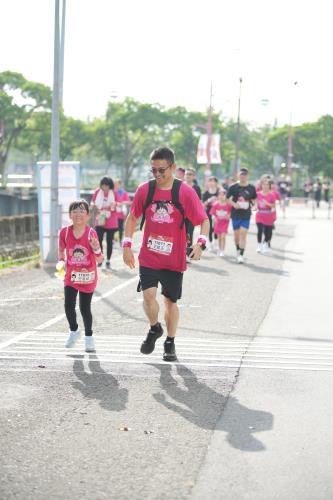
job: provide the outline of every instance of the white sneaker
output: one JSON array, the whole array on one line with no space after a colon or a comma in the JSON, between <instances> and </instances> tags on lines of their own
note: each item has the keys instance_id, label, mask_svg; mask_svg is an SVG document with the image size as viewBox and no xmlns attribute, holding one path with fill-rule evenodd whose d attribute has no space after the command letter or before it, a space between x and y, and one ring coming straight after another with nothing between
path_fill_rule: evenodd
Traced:
<instances>
[{"instance_id":1,"label":"white sneaker","mask_svg":"<svg viewBox=\"0 0 333 500\"><path fill-rule=\"evenodd\" d=\"M95 345L94 340L92 336L85 336L85 352L95 352Z\"/></svg>"},{"instance_id":2,"label":"white sneaker","mask_svg":"<svg viewBox=\"0 0 333 500\"><path fill-rule=\"evenodd\" d=\"M78 340L79 340L80 336L81 335L79 330L78 330L74 332L70 331L69 336L65 344L65 347L68 348L73 348Z\"/></svg>"},{"instance_id":3,"label":"white sneaker","mask_svg":"<svg viewBox=\"0 0 333 500\"><path fill-rule=\"evenodd\" d=\"M262 249L262 253L266 253L269 249L268 243L266 242L264 242L263 245Z\"/></svg>"},{"instance_id":4,"label":"white sneaker","mask_svg":"<svg viewBox=\"0 0 333 500\"><path fill-rule=\"evenodd\" d=\"M263 251L263 247L262 244L258 244L256 252L259 253L261 253Z\"/></svg>"},{"instance_id":5,"label":"white sneaker","mask_svg":"<svg viewBox=\"0 0 333 500\"><path fill-rule=\"evenodd\" d=\"M225 256L224 251L220 251L219 254L220 257L224 257Z\"/></svg>"},{"instance_id":6,"label":"white sneaker","mask_svg":"<svg viewBox=\"0 0 333 500\"><path fill-rule=\"evenodd\" d=\"M239 254L237 257L237 262L240 264L244 263L244 258L243 256Z\"/></svg>"}]
</instances>

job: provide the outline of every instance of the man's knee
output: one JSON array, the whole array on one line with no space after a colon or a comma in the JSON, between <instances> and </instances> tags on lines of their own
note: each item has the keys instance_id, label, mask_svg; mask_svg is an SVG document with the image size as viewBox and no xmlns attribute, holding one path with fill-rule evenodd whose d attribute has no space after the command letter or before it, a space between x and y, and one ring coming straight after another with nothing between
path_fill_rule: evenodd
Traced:
<instances>
[{"instance_id":1,"label":"man's knee","mask_svg":"<svg viewBox=\"0 0 333 500\"><path fill-rule=\"evenodd\" d=\"M146 304L149 304L155 301L156 301L156 296L157 288L150 288L143 291L143 299Z\"/></svg>"},{"instance_id":2,"label":"man's knee","mask_svg":"<svg viewBox=\"0 0 333 500\"><path fill-rule=\"evenodd\" d=\"M167 310L171 310L178 307L176 302L173 301L169 298L165 296L164 299L164 303L165 307Z\"/></svg>"}]
</instances>

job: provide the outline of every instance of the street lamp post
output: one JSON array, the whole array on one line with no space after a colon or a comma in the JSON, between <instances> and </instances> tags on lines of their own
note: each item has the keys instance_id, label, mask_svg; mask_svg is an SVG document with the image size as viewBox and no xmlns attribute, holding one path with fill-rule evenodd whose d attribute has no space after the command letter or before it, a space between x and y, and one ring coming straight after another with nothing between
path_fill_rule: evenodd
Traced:
<instances>
[{"instance_id":1,"label":"street lamp post","mask_svg":"<svg viewBox=\"0 0 333 500\"><path fill-rule=\"evenodd\" d=\"M235 176L240 166L240 160L239 156L240 152L240 113L241 97L241 93L242 77L240 77L239 80L239 88L238 109L237 124L236 133L235 152L234 175Z\"/></svg>"},{"instance_id":2,"label":"street lamp post","mask_svg":"<svg viewBox=\"0 0 333 500\"><path fill-rule=\"evenodd\" d=\"M64 47L65 25L65 4L66 0L63 0L62 13L62 20L61 41L60 38L60 11L59 0L55 0L54 40L54 66L53 83L52 106L51 139L51 182L50 189L51 193L50 208L50 244L49 253L46 259L49 263L53 263L57 261L58 231L60 227L61 209L59 205L58 190L58 172L60 153L60 122L59 118L60 112L60 106L62 98L63 74Z\"/></svg>"}]
</instances>

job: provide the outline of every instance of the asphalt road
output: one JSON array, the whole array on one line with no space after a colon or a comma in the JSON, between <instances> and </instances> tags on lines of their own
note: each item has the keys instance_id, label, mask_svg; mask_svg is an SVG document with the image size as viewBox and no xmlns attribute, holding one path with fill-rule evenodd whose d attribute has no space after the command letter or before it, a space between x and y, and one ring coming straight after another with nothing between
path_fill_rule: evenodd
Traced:
<instances>
[{"instance_id":1,"label":"asphalt road","mask_svg":"<svg viewBox=\"0 0 333 500\"><path fill-rule=\"evenodd\" d=\"M323 212L315 221L301 208L292 208L284 221L279 221L270 254L257 255L253 225L250 233L245 265L236 264L231 233L227 245L227 257L222 259L208 253L200 262L191 264L184 279L180 326L176 343L179 362L167 364L162 361L162 339L152 356L141 356L139 348L147 329L141 294L136 293L137 273L123 268L119 249L115 250L112 272L101 271L93 307L96 354L84 354L83 341L73 351L64 349L67 327L63 312L62 282L53 277L53 270L34 269L14 270L0 274L0 371L1 499L193 499L292 498L333 499L333 485L326 472L330 462L312 478L308 496L301 496L305 489L297 490L295 478L303 481L318 464L318 456L329 451L332 430L320 427L318 419L322 402L326 402L327 419L332 407L327 401L332 363L319 357L311 361L306 349L317 340L324 349L331 347L330 329L313 331L313 311L307 309L313 276L322 277L318 270L326 261L312 258L320 246L324 255L327 247L319 242L312 248L307 237L317 228L317 238L326 237L332 225ZM303 470L294 454L289 462L285 460L286 443L291 442L296 451L311 426L314 439ZM313 398L312 417L308 422L301 411ZM289 467L297 467L298 474L288 481ZM299 439L290 439L290 433L302 427ZM292 325L297 325L303 320L302 332L296 335ZM317 296L330 296L315 286ZM303 291L302 304L295 299ZM268 478L274 472L274 487ZM317 488L324 480L326 488Z\"/></svg>"}]
</instances>

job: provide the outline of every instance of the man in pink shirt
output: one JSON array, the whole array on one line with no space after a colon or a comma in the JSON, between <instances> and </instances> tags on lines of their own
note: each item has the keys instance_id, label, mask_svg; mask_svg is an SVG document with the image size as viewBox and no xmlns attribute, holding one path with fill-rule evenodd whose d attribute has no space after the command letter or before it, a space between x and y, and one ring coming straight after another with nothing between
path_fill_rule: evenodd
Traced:
<instances>
[{"instance_id":1,"label":"man in pink shirt","mask_svg":"<svg viewBox=\"0 0 333 500\"><path fill-rule=\"evenodd\" d=\"M131 245L138 218L144 215L145 221L143 239L139 255L140 277L138 291L143 291L144 309L150 323L150 328L146 338L141 345L141 352L148 355L154 351L156 340L163 335L163 328L158 321L159 305L156 299L158 283L161 284L165 307L165 319L168 335L164 344L164 351L163 360L168 361L177 360L174 341L179 318L179 310L176 301L181 298L183 274L186 269L186 242L185 219L189 219L194 226L201 225L200 234L190 256L194 260L199 260L206 245L209 228L208 218L197 195L194 190L183 182L173 177L176 169L174 154L172 150L166 147L161 147L154 150L150 155L151 169L154 179L139 186L134 196L132 207L126 220L123 243L123 261L131 268L135 268L135 260Z\"/></svg>"}]
</instances>

